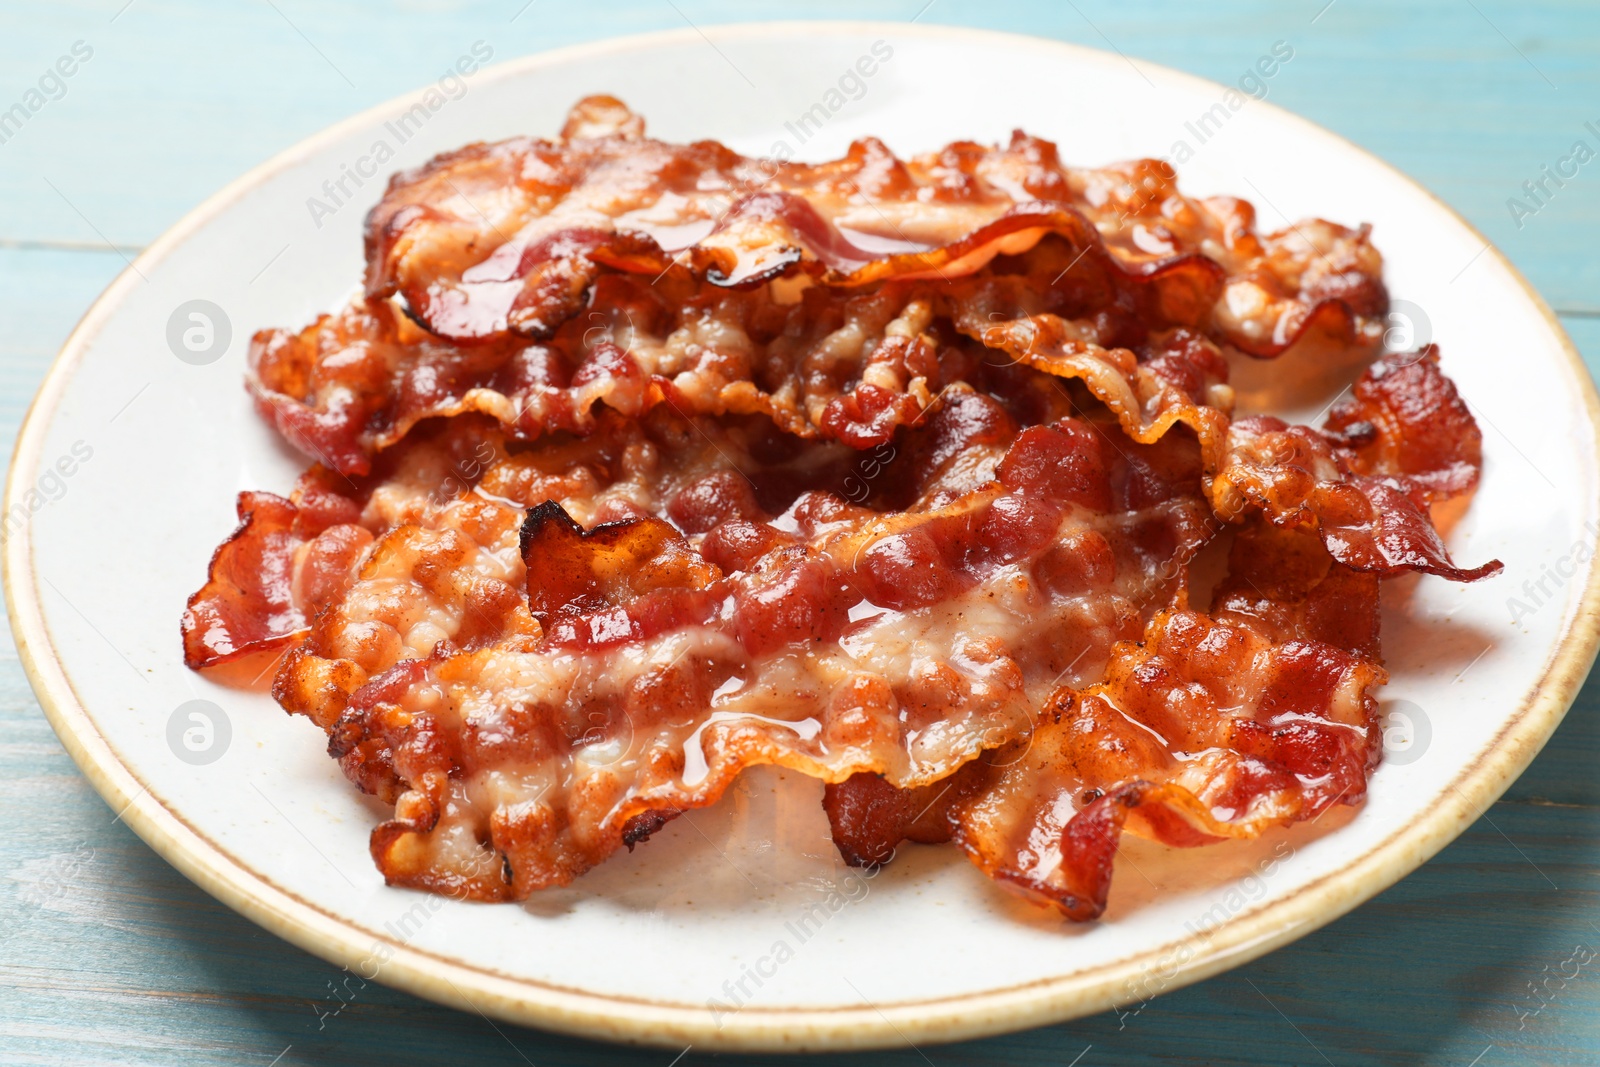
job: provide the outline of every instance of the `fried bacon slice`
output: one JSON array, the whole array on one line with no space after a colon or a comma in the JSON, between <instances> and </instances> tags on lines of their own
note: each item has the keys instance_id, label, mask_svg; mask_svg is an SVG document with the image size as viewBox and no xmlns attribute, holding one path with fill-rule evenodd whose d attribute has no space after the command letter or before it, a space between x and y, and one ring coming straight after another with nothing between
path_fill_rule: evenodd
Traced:
<instances>
[{"instance_id":1,"label":"fried bacon slice","mask_svg":"<svg viewBox=\"0 0 1600 1067\"><path fill-rule=\"evenodd\" d=\"M1051 695L1032 734L984 755L938 789L904 790L872 774L828 786L825 804L845 860L862 866L886 860L900 840L954 841L981 870L1002 884L1079 921L1098 917L1106 906L1118 842L1124 830L1170 845L1188 847L1257 836L1268 829L1315 818L1334 804L1359 804L1382 747L1373 691L1387 677L1366 649L1303 637L1295 624L1315 615L1278 616L1276 633L1265 634L1254 618L1214 607L1211 614L1181 609L1157 613L1139 641L1116 646L1102 680L1086 688L1063 686ZM1377 578L1363 574L1360 584L1337 588L1332 598L1346 615L1370 617L1376 638ZM1324 636L1364 638L1359 630L1322 626ZM1327 554L1313 536L1307 538L1309 552Z\"/></svg>"},{"instance_id":2,"label":"fried bacon slice","mask_svg":"<svg viewBox=\"0 0 1600 1067\"><path fill-rule=\"evenodd\" d=\"M1407 568L1437 570L1438 537L1425 517L1380 531L1390 552L1380 563L1339 557L1348 524L1319 495L1393 484L1424 505L1473 485L1481 443L1431 351L1381 360L1320 432L1253 421L1233 424L1201 398L1226 402L1225 369L1207 341L1180 329L1120 363L1064 339L1048 315L1014 319L985 338L1015 361L994 373L999 399L959 383L897 441L876 509L844 501L861 454L836 443L728 435L728 424L681 420L666 405L637 422L603 411L590 434L516 453L488 424L460 418L391 459L395 476L369 490L362 522L377 538L277 678L279 702L320 722L348 776L397 807L373 838L374 856L391 882L503 900L567 881L687 809L713 803L746 765L773 762L824 778L841 852L855 863L883 862L896 841L954 839L984 871L1084 919L1104 907L1116 837L1125 826L1172 844L1200 844L1314 816L1339 797L1360 800L1371 750L1349 741L1377 683L1377 578ZM1214 533L1202 488L1244 499L1227 517L1246 523L1212 615L1159 615L1140 643L1115 645L1177 586L1187 559ZM1024 618L1043 633L1078 637L1076 655L963 639L972 619L983 635L1017 630ZM1213 731L1178 736L1152 720L1182 693L1196 696L1194 719ZM439 495L468 441L494 442L474 465L471 491ZM1223 681L1266 699L1278 678L1306 683L1290 713L1247 702ZM1064 378L1104 405L1098 424L1061 415L1076 406ZM1069 516L1116 516L1118 531L1060 526L1063 503ZM1135 715L1133 698L1171 677L1169 694ZM1081 769L1109 752L1127 757L1116 773ZM1085 616L1086 591L1111 593ZM1081 681L1051 692L1064 667ZM1221 472L1205 459L1225 447Z\"/></svg>"},{"instance_id":3,"label":"fried bacon slice","mask_svg":"<svg viewBox=\"0 0 1600 1067\"><path fill-rule=\"evenodd\" d=\"M1374 340L1387 305L1379 257L1363 231L1312 220L1262 237L1249 204L1232 198L1190 199L1179 194L1171 167L1150 159L1095 171L1065 166L1054 144L1019 132L1003 147L957 142L924 156L901 161L873 137L856 141L842 159L813 165L742 156L713 141L676 146L644 137L642 120L612 97L580 100L558 140L523 138L473 145L395 177L367 223L368 295L401 298L416 319L440 337L471 342L515 332L538 337L579 307L578 295L603 267L658 273L675 262L720 285L744 285L800 270L832 286L855 286L908 277L956 278L980 269L998 255L1023 252L1047 233L1061 233L1126 277L1148 277L1184 265L1181 284L1190 287L1189 265L1210 276L1210 325L1239 348L1261 356L1279 353L1314 324L1346 342Z\"/></svg>"},{"instance_id":4,"label":"fried bacon slice","mask_svg":"<svg viewBox=\"0 0 1600 1067\"><path fill-rule=\"evenodd\" d=\"M295 550L306 541L294 528L298 511L290 501L271 493L241 492L236 506L240 525L213 553L208 583L191 596L181 623L187 665L194 668L222 663L251 652L279 646L305 634L306 618L294 603L290 587L290 562Z\"/></svg>"},{"instance_id":5,"label":"fried bacon slice","mask_svg":"<svg viewBox=\"0 0 1600 1067\"><path fill-rule=\"evenodd\" d=\"M343 577L371 540L371 535L354 523L361 509L352 497L357 487L318 466L301 477L290 499L263 492L241 492L236 506L241 525L214 551L207 583L190 598L180 624L186 665L194 669L213 666L253 653L281 648L305 636L312 609L341 592Z\"/></svg>"},{"instance_id":6,"label":"fried bacon slice","mask_svg":"<svg viewBox=\"0 0 1600 1067\"><path fill-rule=\"evenodd\" d=\"M1273 417L1240 418L1229 427L1227 457L1212 482L1210 494L1219 516L1232 522L1257 511L1278 527L1316 528L1335 561L1356 570L1389 576L1415 570L1465 582L1487 577L1502 568L1497 560L1467 570L1455 566L1431 520L1428 506L1474 488L1481 463L1481 431L1451 382L1439 370L1436 346L1387 356L1368 369L1354 387L1354 397L1331 410L1325 431L1286 424Z\"/></svg>"},{"instance_id":7,"label":"fried bacon slice","mask_svg":"<svg viewBox=\"0 0 1600 1067\"><path fill-rule=\"evenodd\" d=\"M1183 197L1168 166L1150 159L1091 170L1064 165L1054 145L1019 132L1003 147L962 142L904 161L870 137L819 165L744 157L715 142L667 145L616 99L592 96L575 106L560 137L472 145L395 177L367 220L365 285L359 298L299 331L265 330L252 340L247 384L263 417L314 461L289 498L250 492L182 621L186 663L203 669L258 651L287 650L272 689L282 707L315 720L351 782L395 808L371 835L373 859L391 884L506 901L571 880L685 812L714 803L746 767L772 763L821 779L835 842L849 864L885 864L900 841L953 842L989 877L1078 921L1103 913L1123 831L1184 847L1258 835L1361 800L1380 751L1374 691L1381 684L1380 583L1413 571L1469 582L1501 564L1455 565L1430 510L1477 485L1482 434L1430 347L1380 358L1317 428L1234 414L1228 363L1312 341L1340 367L1372 357L1389 303L1369 232L1312 219L1263 235L1244 200ZM1190 607L1189 563L1219 533L1232 541L1206 611Z\"/></svg>"},{"instance_id":8,"label":"fried bacon slice","mask_svg":"<svg viewBox=\"0 0 1600 1067\"><path fill-rule=\"evenodd\" d=\"M1406 479L1432 503L1465 493L1476 487L1482 465L1482 434L1468 406L1439 367L1439 347L1431 344L1414 351L1390 354L1373 365L1352 387L1352 396L1333 405L1323 431L1343 445L1345 463L1357 475Z\"/></svg>"},{"instance_id":9,"label":"fried bacon slice","mask_svg":"<svg viewBox=\"0 0 1600 1067\"><path fill-rule=\"evenodd\" d=\"M939 780L988 749L1025 734L1058 678L1092 680L1116 641L1138 634L1147 605L1169 598L1186 560L1209 535L1197 446L1179 434L1150 446L1107 443L1116 423L1063 416L1021 427L999 401L962 386L867 479L859 454L838 444L795 442L657 414L639 424L612 417L592 435L525 451L498 450L470 491L439 504L420 480L373 490L365 519L381 531L343 596L327 605L278 675L274 695L329 730L331 751L356 783L396 804L396 818L374 834L374 854L390 881L502 900L568 881L673 813L713 803L745 766L776 762L831 781L869 770L905 787ZM875 491L842 497L868 479Z\"/></svg>"},{"instance_id":10,"label":"fried bacon slice","mask_svg":"<svg viewBox=\"0 0 1600 1067\"><path fill-rule=\"evenodd\" d=\"M1174 644L1175 619L1250 658L1229 660L1225 677L1276 678L1300 662L1375 686L1377 573L1336 562L1312 521L1246 526L1212 617L1175 614L1116 651L1096 690L1106 651L1176 586L1185 562L1214 531L1201 491L1222 414L1197 402L1225 376L1205 343L1180 332L1128 368L1137 387L1111 392L1099 424L1061 416L1074 400L1031 356L998 373L1011 391L998 400L960 384L880 463L879 512L840 499L863 481L859 453L833 443L728 437L726 424L685 422L665 408L637 423L602 412L599 431L517 453L488 424L460 418L394 452L391 476L366 490L363 528L378 537L278 676L278 700L322 724L347 775L397 808L373 837L374 856L392 882L503 900L569 881L623 844L636 845L675 813L714 802L745 765L774 762L825 778L840 848L853 862L882 862L896 841L955 838L982 869L1083 919L1103 908L1116 836L1125 824L1169 843L1198 844L1316 815L1332 800L1273 770L1287 725L1258 709L1210 738L1226 752L1148 751L1150 723L1128 725L1129 693L1176 669L1183 693L1205 688L1191 651ZM1310 468L1333 486L1351 478L1408 477L1442 495L1471 485L1458 466L1476 467L1475 427L1450 405L1415 406L1413 396L1442 397L1435 356L1380 362L1321 434L1296 429L1308 452L1276 452L1253 471L1274 485ZM1080 638L1075 656L965 647L949 623L987 617L977 633L1006 632L992 605L1008 589L1010 625ZM1359 753L1314 731L1316 716L1352 728L1350 686L1328 682L1339 709L1299 706L1289 724L1327 751L1303 775L1349 785ZM1147 761L1123 780L1081 775L1084 736ZM1116 533L1059 526L1061 503L1118 520ZM1012 847L1061 835L1063 863L1023 864ZM1264 783L1266 799L1219 816L1219 798ZM469 489L444 493L470 442L478 442ZM1071 612L1039 615L1033 605L1063 591L1079 592ZM1126 417L1168 410L1183 414L1130 432ZM1127 583L1086 616L1084 592L1101 590ZM1051 693L1063 666L1081 681ZM906 630L926 651L905 659ZM1020 751L1050 758L1017 770ZM1181 764L1190 777L1165 780L1159 772ZM1017 562L1029 576L1017 600Z\"/></svg>"},{"instance_id":11,"label":"fried bacon slice","mask_svg":"<svg viewBox=\"0 0 1600 1067\"><path fill-rule=\"evenodd\" d=\"M966 768L943 789L912 791L867 774L828 786L825 803L842 856L854 864L883 863L900 840L954 840L987 875L1078 920L1098 917L1106 905L1117 842L1124 829L1170 845L1192 847L1317 817L1333 803L1359 804L1381 748L1372 690L1386 678L1379 664L1379 581L1411 570L1471 581L1498 571L1498 560L1467 571L1452 565L1426 509L1429 504L1472 489L1481 465L1481 433L1430 349L1389 355L1367 370L1321 432L1258 418L1230 427L1228 460L1211 484L1218 515L1241 524L1209 613L1173 609L1155 616L1140 642L1117 645L1102 681L1085 689L1068 685L1051 694L1040 727Z\"/></svg>"},{"instance_id":12,"label":"fried bacon slice","mask_svg":"<svg viewBox=\"0 0 1600 1067\"><path fill-rule=\"evenodd\" d=\"M849 437L853 425L876 437L919 413L941 387L925 372L946 362L939 343L916 344L919 314L961 320L969 338L1011 323L1007 352L1036 346L1042 336L1057 360L1140 346L1151 332L1183 327L1251 355L1274 356L1308 333L1358 347L1375 345L1387 307L1379 257L1365 233L1314 220L1260 237L1249 205L1234 199L1190 200L1179 194L1171 171L1150 160L1096 171L1065 168L1051 144L1019 134L1003 149L960 143L904 163L875 140L859 141L842 161L805 165L741 157L710 141L676 147L642 137L642 123L613 100L581 101L563 138L474 145L396 178L368 221L368 277L364 297L299 331L265 330L252 341L248 383L264 416L309 456L346 474L365 473L372 458L423 418L475 411L494 415L519 436L589 428L596 403L633 415L665 399L687 413L764 412L793 434Z\"/></svg>"},{"instance_id":13,"label":"fried bacon slice","mask_svg":"<svg viewBox=\"0 0 1600 1067\"><path fill-rule=\"evenodd\" d=\"M1031 737L992 757L990 781L954 817L955 842L991 878L1052 902L1071 919L1096 918L1105 907L1118 837L1125 828L1166 844L1187 847L1258 835L1268 828L1314 818L1334 803L1360 803L1382 745L1372 689L1385 680L1383 669L1358 654L1315 641L1274 642L1249 628L1224 624L1196 611L1170 611L1152 619L1141 644L1119 645L1103 681L1082 691L1064 687L1046 705L1044 723Z\"/></svg>"},{"instance_id":14,"label":"fried bacon slice","mask_svg":"<svg viewBox=\"0 0 1600 1067\"><path fill-rule=\"evenodd\" d=\"M601 409L636 417L663 404L684 415L764 414L796 437L825 437L862 449L887 444L897 427L916 421L953 381L968 381L1006 357L1088 385L1141 441L1154 440L1175 417L1203 431L1219 453L1225 426L1220 416L1173 408L1228 407L1225 360L1212 342L1182 323L1153 331L1127 308L1087 312L1107 299L1105 280L1063 246L1047 244L1014 261L1019 274L978 276L951 283L894 283L862 292L811 287L784 304L770 286L747 291L721 290L686 277L603 276L593 285L594 308L536 343L506 340L457 347L428 336L388 304L361 300L296 334L268 330L253 342L249 385L263 414L306 455L351 476L365 473L374 457L425 418L475 413L491 415L516 437L532 440L549 431L590 432Z\"/></svg>"},{"instance_id":15,"label":"fried bacon slice","mask_svg":"<svg viewBox=\"0 0 1600 1067\"><path fill-rule=\"evenodd\" d=\"M1230 546L1227 573L1213 590L1210 614L1220 622L1247 627L1275 641L1312 640L1350 651L1376 663L1381 661L1379 621L1380 575L1372 570L1357 570L1335 560L1316 531L1300 528L1284 528L1257 521L1237 531Z\"/></svg>"}]
</instances>

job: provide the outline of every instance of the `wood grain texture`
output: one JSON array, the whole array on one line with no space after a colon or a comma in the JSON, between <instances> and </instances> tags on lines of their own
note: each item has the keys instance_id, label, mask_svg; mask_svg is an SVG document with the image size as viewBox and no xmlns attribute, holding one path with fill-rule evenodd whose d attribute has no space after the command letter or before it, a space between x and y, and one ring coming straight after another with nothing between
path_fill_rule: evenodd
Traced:
<instances>
[{"instance_id":1,"label":"wood grain texture","mask_svg":"<svg viewBox=\"0 0 1600 1067\"><path fill-rule=\"evenodd\" d=\"M618 33L763 17L911 18L925 1L790 4L633 0L597 8L525 0L225 3L173 0L36 5L0 0L0 111L78 40L95 50L65 89L0 148L0 442L5 450L56 348L87 305L132 254L225 181L328 123L422 83L475 39L492 41L498 59ZM967 1045L796 1061L861 1065L1337 1064L1582 1065L1600 1062L1600 964L1560 979L1575 947L1600 948L1600 682L1591 681L1544 753L1488 814L1430 864L1349 916L1261 961L1131 1010ZM197 891L120 824L71 765L41 715L7 636L0 637L0 800L9 828L0 842L0 1064L29 1064L513 1064L669 1067L673 1053L617 1049L489 1023L370 984L333 1015L335 969L262 932ZM1435 1L1398 6L1371 0L1231 0L1201 6L1176 0L1001 4L937 0L922 20L1016 30L1076 41L1229 81L1276 38L1294 42L1297 59L1273 85L1273 99L1361 143L1425 182L1495 240L1559 310L1593 370L1600 367L1600 160L1588 165L1517 227L1505 203L1600 116L1600 11L1590 2ZM692 1049L678 1064L712 1062Z\"/></svg>"}]
</instances>

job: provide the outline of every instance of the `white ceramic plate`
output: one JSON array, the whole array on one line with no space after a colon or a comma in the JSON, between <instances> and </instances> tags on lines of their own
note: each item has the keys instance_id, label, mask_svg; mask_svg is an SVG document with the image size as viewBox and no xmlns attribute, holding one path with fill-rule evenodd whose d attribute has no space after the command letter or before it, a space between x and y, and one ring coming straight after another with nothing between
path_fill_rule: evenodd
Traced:
<instances>
[{"instance_id":1,"label":"white ceramic plate","mask_svg":"<svg viewBox=\"0 0 1600 1067\"><path fill-rule=\"evenodd\" d=\"M203 888L268 929L363 976L514 1021L617 1039L726 1048L854 1047L956 1039L1063 1019L1152 995L1238 964L1323 924L1400 878L1452 839L1518 774L1553 730L1592 661L1595 644L1596 400L1586 372L1544 305L1482 237L1406 178L1345 142L1264 102L1146 63L1042 40L925 26L809 23L715 28L605 42L503 64L346 121L241 178L156 242L102 297L69 340L42 389L17 446L5 507L19 521L3 557L11 618L29 675L61 740L106 799L143 838ZM1385 602L1394 742L1363 807L1254 844L1178 852L1134 841L1125 847L1105 921L1076 927L1001 894L952 849L914 849L871 881L834 860L814 783L758 772L719 809L682 818L639 850L525 906L471 906L384 887L366 852L377 810L342 779L313 725L286 717L266 695L221 687L182 667L176 621L245 487L287 491L300 464L252 413L240 383L247 339L258 327L301 323L342 300L360 275L360 222L387 172L471 140L556 131L574 99L600 90L630 101L665 139L720 138L741 151L827 158L869 133L907 154L960 138L1003 140L1016 125L1060 142L1068 159L1089 164L1192 148L1179 170L1190 192L1236 192L1256 202L1267 229L1307 215L1372 224L1413 329L1443 344L1446 365L1486 429L1483 486L1448 538L1459 561L1506 560L1502 576L1465 588L1435 578L1399 584ZM181 741L196 698L224 708L202 764ZM195 325L187 344L216 352L209 364L168 337ZM216 334L186 317L207 300ZM375 177L368 159L382 143L393 156ZM849 74L878 45L871 77Z\"/></svg>"}]
</instances>

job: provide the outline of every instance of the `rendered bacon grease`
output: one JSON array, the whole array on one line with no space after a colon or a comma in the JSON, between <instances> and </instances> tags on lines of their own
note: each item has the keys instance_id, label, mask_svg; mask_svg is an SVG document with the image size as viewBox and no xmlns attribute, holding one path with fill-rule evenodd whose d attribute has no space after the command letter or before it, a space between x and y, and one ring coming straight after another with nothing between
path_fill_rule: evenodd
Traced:
<instances>
[{"instance_id":1,"label":"rendered bacon grease","mask_svg":"<svg viewBox=\"0 0 1600 1067\"><path fill-rule=\"evenodd\" d=\"M1123 831L1182 847L1257 835L1361 800L1379 755L1380 582L1413 571L1470 582L1500 569L1453 562L1430 518L1433 504L1472 491L1480 472L1481 434L1432 350L1378 356L1387 297L1368 232L1313 219L1264 235L1243 200L1184 198L1165 165L1150 160L1093 170L1064 165L1054 144L1018 132L1004 147L962 142L904 161L873 138L814 166L743 157L716 143L662 144L619 101L595 96L577 104L561 137L473 145L396 176L367 221L365 289L355 301L298 331L265 330L253 339L247 383L262 415L313 462L287 497L251 491L182 620L186 663L199 670L261 653L282 655L272 692L284 709L313 719L351 782L395 808L370 841L388 882L493 902L564 884L688 810L715 803L744 768L771 763L822 779L835 842L852 865L886 863L902 841L952 842L991 878L1082 921L1103 912ZM1235 413L1229 365L1288 351L1370 366L1319 428ZM1204 605L1191 596L1190 561L1220 538L1229 566Z\"/></svg>"}]
</instances>

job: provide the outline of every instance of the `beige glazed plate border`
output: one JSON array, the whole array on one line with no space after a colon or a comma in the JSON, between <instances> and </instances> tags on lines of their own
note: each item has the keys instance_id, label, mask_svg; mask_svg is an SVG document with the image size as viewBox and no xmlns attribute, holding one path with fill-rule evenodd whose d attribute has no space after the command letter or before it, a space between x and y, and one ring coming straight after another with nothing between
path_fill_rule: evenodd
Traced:
<instances>
[{"instance_id":1,"label":"beige glazed plate border","mask_svg":"<svg viewBox=\"0 0 1600 1067\"><path fill-rule=\"evenodd\" d=\"M673 1046L761 1050L849 1049L965 1039L1049 1023L1107 1009L1127 998L1126 989L1174 947L1164 946L1102 968L965 997L823 1009L746 1009L717 1027L704 1011L516 981L395 942L382 978L386 983L452 1006L516 1022L598 1038ZM1553 732L1589 671L1600 639L1600 562L1590 566L1575 612L1548 658L1543 676L1482 758L1460 770L1442 802L1426 817L1373 847L1344 870L1217 928L1192 953L1169 989L1199 980L1262 955L1335 919L1411 872L1464 830L1523 770ZM275 934L337 965L353 965L371 954L373 937L248 870L157 800L111 748L82 706L47 627L37 585L31 523L7 541L2 562L8 613L24 667L53 729L90 782L143 840L210 895ZM91 307L58 354L27 416L11 463L4 508L18 506L42 466L46 431L81 358L133 287L195 232L269 178L351 131L401 113L409 96L338 124L248 173L196 209L139 256ZM508 78L530 69L577 60L599 62L697 34L689 30L584 44L500 65L481 77ZM932 40L979 40L1057 53L1062 62L1105 62L1104 54L1074 46L963 28L885 24L882 31ZM1600 453L1600 401L1577 353L1543 302L1491 246L1488 254L1519 282L1561 342ZM776 23L706 28L710 40L731 43L750 36L872 31L860 23ZM1327 142L1332 151L1355 154L1389 171L1396 183L1415 184L1346 141L1274 108L1279 120L1294 122ZM1222 87L1144 63L1146 69L1221 93Z\"/></svg>"}]
</instances>

